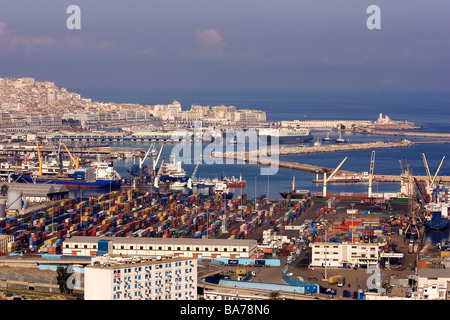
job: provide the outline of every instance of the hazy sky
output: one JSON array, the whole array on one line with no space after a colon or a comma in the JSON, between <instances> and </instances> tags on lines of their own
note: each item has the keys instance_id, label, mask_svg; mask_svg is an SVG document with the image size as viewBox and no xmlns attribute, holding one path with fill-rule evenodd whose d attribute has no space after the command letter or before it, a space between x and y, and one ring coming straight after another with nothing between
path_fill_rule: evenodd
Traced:
<instances>
[{"instance_id":1,"label":"hazy sky","mask_svg":"<svg viewBox=\"0 0 450 320\"><path fill-rule=\"evenodd\" d=\"M128 1L86 0L16 0L0 2L0 77L34 77L41 81L48 80L68 89L88 87L107 88L190 88L330 90L403 90L450 91L450 0L444 0L257 0L132 0ZM69 30L65 24L70 15L65 12L69 5L78 5L81 10L81 30ZM381 30L368 30L366 22L370 15L366 11L370 5L378 5L381 10Z\"/></svg>"}]
</instances>

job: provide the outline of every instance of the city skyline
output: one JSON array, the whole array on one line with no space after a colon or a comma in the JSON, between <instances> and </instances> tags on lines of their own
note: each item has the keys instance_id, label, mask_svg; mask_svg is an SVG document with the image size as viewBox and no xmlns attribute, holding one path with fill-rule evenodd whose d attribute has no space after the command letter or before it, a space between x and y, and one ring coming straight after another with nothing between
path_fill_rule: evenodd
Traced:
<instances>
[{"instance_id":1,"label":"city skyline","mask_svg":"<svg viewBox=\"0 0 450 320\"><path fill-rule=\"evenodd\" d=\"M59 86L74 92L78 88L203 89L336 90L448 91L450 66L446 58L450 52L450 45L444 41L448 35L450 5L444 1L434 1L433 6L417 1L397 1L357 2L353 1L317 3L309 1L285 1L281 2L259 1L236 1L150 2L138 1L133 3L100 1L57 2L48 0L37 3L27 0L20 3L4 3L0 16L0 57L3 63L0 77L33 77L40 81L53 81ZM371 30L365 25L370 16L366 11L370 5L379 5L381 12L381 30ZM68 30L67 21L71 15L65 12L71 4L80 7L81 29Z\"/></svg>"}]
</instances>

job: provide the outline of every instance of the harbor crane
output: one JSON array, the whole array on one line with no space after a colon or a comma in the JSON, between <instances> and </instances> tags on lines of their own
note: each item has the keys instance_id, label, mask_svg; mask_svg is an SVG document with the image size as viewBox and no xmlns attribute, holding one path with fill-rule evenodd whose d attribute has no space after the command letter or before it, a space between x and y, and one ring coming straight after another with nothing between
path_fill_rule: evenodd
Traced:
<instances>
[{"instance_id":1,"label":"harbor crane","mask_svg":"<svg viewBox=\"0 0 450 320\"><path fill-rule=\"evenodd\" d=\"M445 155L442 159L438 167L434 176L432 178L430 172L429 167L427 163L426 157L424 153L422 153L422 156L427 175L428 180L426 182L426 190L428 195L431 198L432 193L434 185L437 175L440 170L442 165L445 158Z\"/></svg>"},{"instance_id":2,"label":"harbor crane","mask_svg":"<svg viewBox=\"0 0 450 320\"><path fill-rule=\"evenodd\" d=\"M42 158L39 145L38 139L36 138L37 151L38 155L39 165L39 172L38 174L40 178L42 175Z\"/></svg>"},{"instance_id":3,"label":"harbor crane","mask_svg":"<svg viewBox=\"0 0 450 320\"><path fill-rule=\"evenodd\" d=\"M324 172L323 187L323 197L326 197L327 193L327 183L336 173L346 160L347 158L346 156L341 163L334 170L328 178L326 176L326 172Z\"/></svg>"},{"instance_id":4,"label":"harbor crane","mask_svg":"<svg viewBox=\"0 0 450 320\"><path fill-rule=\"evenodd\" d=\"M78 171L79 165L79 160L78 158L76 159L73 157L65 143L63 141L62 143L70 157L75 166L75 170Z\"/></svg>"},{"instance_id":5,"label":"harbor crane","mask_svg":"<svg viewBox=\"0 0 450 320\"><path fill-rule=\"evenodd\" d=\"M368 194L368 198L371 198L372 196L372 187L373 175L374 169L375 155L375 151L373 150L371 154L371 158L369 174L369 179Z\"/></svg>"},{"instance_id":6,"label":"harbor crane","mask_svg":"<svg viewBox=\"0 0 450 320\"><path fill-rule=\"evenodd\" d=\"M192 187L192 182L195 178L197 170L200 164L201 160L198 160L198 161L195 168L194 169L192 174L190 178L188 179L187 186L190 189L192 189L193 185Z\"/></svg>"},{"instance_id":7,"label":"harbor crane","mask_svg":"<svg viewBox=\"0 0 450 320\"><path fill-rule=\"evenodd\" d=\"M139 159L139 173L142 174L142 168L143 164L147 158L149 153L152 149L154 144L151 144L149 148L145 154L143 158L144 159Z\"/></svg>"}]
</instances>

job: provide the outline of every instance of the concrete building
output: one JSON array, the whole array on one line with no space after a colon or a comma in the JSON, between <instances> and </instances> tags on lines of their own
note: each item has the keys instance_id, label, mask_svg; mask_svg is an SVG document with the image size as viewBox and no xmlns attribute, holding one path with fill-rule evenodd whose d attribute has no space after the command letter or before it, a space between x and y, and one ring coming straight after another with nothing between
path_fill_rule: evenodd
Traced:
<instances>
[{"instance_id":1,"label":"concrete building","mask_svg":"<svg viewBox=\"0 0 450 320\"><path fill-rule=\"evenodd\" d=\"M14 242L14 236L12 235L0 235L0 252L6 253L7 252L8 244Z\"/></svg>"},{"instance_id":2,"label":"concrete building","mask_svg":"<svg viewBox=\"0 0 450 320\"><path fill-rule=\"evenodd\" d=\"M122 237L103 237L75 236L65 240L63 246L63 254L72 255L96 255L99 247L99 240L107 240L112 242L112 252L109 253L115 255L148 256L152 257L161 256L169 256L191 258L229 258L233 259L244 258L249 258L256 252L257 246L257 241L244 239L237 240L229 239L202 239L172 238Z\"/></svg>"},{"instance_id":3,"label":"concrete building","mask_svg":"<svg viewBox=\"0 0 450 320\"><path fill-rule=\"evenodd\" d=\"M362 266L377 265L379 260L379 244L375 243L350 243L346 242L342 243L319 243L317 242L309 244L312 249L310 267L322 267L326 266L331 267L342 267L346 265L355 266Z\"/></svg>"},{"instance_id":4,"label":"concrete building","mask_svg":"<svg viewBox=\"0 0 450 320\"><path fill-rule=\"evenodd\" d=\"M417 299L438 300L450 300L450 269L417 269L417 289L414 293L413 297Z\"/></svg>"},{"instance_id":5,"label":"concrete building","mask_svg":"<svg viewBox=\"0 0 450 320\"><path fill-rule=\"evenodd\" d=\"M69 197L69 191L65 185L51 184L36 184L14 183L5 183L8 187L8 193L11 192L21 195L21 199L31 203L32 202L42 202L65 199Z\"/></svg>"},{"instance_id":6,"label":"concrete building","mask_svg":"<svg viewBox=\"0 0 450 320\"><path fill-rule=\"evenodd\" d=\"M86 266L84 272L85 276L84 278L85 300L197 300L197 263L196 259L179 258L159 259L143 259L131 257L115 256L108 256L103 256L92 258L92 265Z\"/></svg>"}]
</instances>

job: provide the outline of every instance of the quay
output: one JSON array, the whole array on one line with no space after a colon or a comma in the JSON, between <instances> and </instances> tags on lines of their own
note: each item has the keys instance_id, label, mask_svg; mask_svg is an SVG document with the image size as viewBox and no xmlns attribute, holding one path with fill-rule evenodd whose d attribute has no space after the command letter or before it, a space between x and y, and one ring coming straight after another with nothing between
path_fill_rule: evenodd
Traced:
<instances>
[{"instance_id":1,"label":"quay","mask_svg":"<svg viewBox=\"0 0 450 320\"><path fill-rule=\"evenodd\" d=\"M397 142L387 142L379 141L375 142L359 143L333 144L333 145L307 146L301 146L289 148L281 147L279 153L280 156L287 155L301 154L316 153L328 152L349 151L369 149L390 148L403 147L407 147L419 144L431 144L450 143L450 141L433 141L413 142L404 140Z\"/></svg>"}]
</instances>

